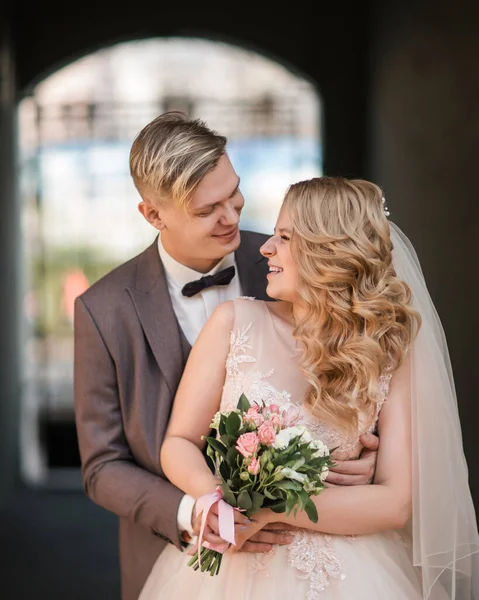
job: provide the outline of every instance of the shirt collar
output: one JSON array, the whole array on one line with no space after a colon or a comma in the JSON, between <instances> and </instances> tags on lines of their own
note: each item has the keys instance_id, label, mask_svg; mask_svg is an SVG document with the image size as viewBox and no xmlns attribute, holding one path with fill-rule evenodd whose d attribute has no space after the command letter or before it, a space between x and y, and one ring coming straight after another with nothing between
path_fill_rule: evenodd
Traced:
<instances>
[{"instance_id":1,"label":"shirt collar","mask_svg":"<svg viewBox=\"0 0 479 600\"><path fill-rule=\"evenodd\" d=\"M227 255L212 269L207 273L201 273L182 264L176 260L167 252L162 243L161 238L161 233L158 236L158 250L168 279L178 285L182 287L188 283L197 280L206 275L212 275L225 268L235 265L234 252Z\"/></svg>"}]
</instances>

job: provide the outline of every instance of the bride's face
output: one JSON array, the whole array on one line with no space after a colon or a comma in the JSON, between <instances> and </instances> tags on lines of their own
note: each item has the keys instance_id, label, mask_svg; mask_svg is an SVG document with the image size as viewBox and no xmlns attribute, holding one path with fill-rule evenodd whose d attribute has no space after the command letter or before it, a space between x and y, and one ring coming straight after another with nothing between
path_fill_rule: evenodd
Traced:
<instances>
[{"instance_id":1,"label":"bride's face","mask_svg":"<svg viewBox=\"0 0 479 600\"><path fill-rule=\"evenodd\" d=\"M290 302L296 302L300 300L298 292L298 273L296 264L291 254L291 239L293 231L291 222L287 211L283 208L280 213L277 221L274 234L260 249L261 254L268 259L269 270L269 274L267 275L268 283L266 291L269 297Z\"/></svg>"}]
</instances>

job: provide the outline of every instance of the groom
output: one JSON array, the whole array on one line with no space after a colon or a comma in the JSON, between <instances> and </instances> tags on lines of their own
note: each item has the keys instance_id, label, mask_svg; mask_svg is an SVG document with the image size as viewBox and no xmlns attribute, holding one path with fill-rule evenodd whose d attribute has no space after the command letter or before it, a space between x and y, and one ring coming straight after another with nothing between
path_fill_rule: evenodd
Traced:
<instances>
[{"instance_id":1,"label":"groom","mask_svg":"<svg viewBox=\"0 0 479 600\"><path fill-rule=\"evenodd\" d=\"M168 542L182 549L198 531L198 522L193 516L194 500L163 478L159 457L174 397L191 347L204 324L218 304L242 295L268 300L265 291L267 265L258 252L267 236L239 230L239 221L244 202L239 179L226 153L226 139L207 128L200 120L193 121L178 113L165 113L146 126L135 139L130 154L131 175L141 198L138 208L143 217L161 233L151 246L139 255L102 278L76 300L74 377L76 421L85 491L91 499L120 517L120 549L122 600L136 600L155 561ZM370 481L375 467L377 439L371 436L363 442L369 448L360 460L338 463L337 471L330 474L330 484L361 484ZM289 537L272 527L257 534L243 549L252 552L266 552L275 544L288 544Z\"/></svg>"}]
</instances>

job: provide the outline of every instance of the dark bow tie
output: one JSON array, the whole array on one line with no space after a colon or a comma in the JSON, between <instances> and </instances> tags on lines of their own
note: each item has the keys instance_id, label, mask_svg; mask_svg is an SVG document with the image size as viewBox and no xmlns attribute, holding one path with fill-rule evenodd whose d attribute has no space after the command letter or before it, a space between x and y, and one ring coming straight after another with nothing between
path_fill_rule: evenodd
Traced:
<instances>
[{"instance_id":1,"label":"dark bow tie","mask_svg":"<svg viewBox=\"0 0 479 600\"><path fill-rule=\"evenodd\" d=\"M182 289L182 294L187 297L191 297L207 288L220 285L229 285L235 274L235 266L230 266L212 275L203 276L199 280L188 283Z\"/></svg>"}]
</instances>

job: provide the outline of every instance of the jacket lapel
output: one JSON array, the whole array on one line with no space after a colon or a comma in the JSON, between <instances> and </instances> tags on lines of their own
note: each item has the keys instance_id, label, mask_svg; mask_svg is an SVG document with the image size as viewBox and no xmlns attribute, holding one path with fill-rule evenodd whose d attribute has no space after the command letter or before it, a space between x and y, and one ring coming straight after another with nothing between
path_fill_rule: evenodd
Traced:
<instances>
[{"instance_id":1,"label":"jacket lapel","mask_svg":"<svg viewBox=\"0 0 479 600\"><path fill-rule=\"evenodd\" d=\"M173 309L163 265L159 256L157 245L157 240L139 256L135 287L127 289L133 301L145 335L173 396L175 394L183 369L183 354L181 346L179 326Z\"/></svg>"},{"instance_id":2,"label":"jacket lapel","mask_svg":"<svg viewBox=\"0 0 479 600\"><path fill-rule=\"evenodd\" d=\"M159 256L156 238L153 244L139 256L135 286L126 289L134 304L145 335L172 394L175 395L183 370L185 360L191 347L180 330L173 308L163 265ZM246 234L235 255L241 285L244 295L251 296L261 300L271 300L266 294L266 275L268 271L267 262L260 254L255 244L251 244Z\"/></svg>"}]
</instances>

